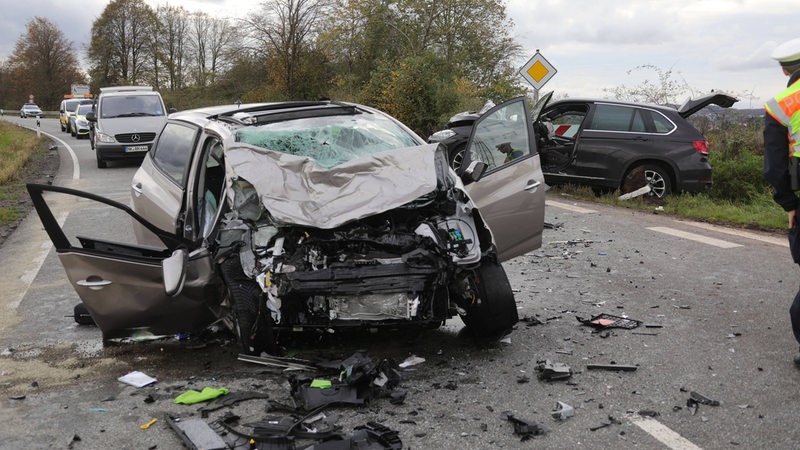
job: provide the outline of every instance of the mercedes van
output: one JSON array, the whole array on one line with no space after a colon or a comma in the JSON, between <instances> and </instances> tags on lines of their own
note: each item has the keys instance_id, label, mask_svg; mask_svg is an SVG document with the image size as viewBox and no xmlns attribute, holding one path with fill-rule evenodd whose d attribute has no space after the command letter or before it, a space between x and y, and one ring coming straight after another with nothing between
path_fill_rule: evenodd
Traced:
<instances>
[{"instance_id":1,"label":"mercedes van","mask_svg":"<svg viewBox=\"0 0 800 450\"><path fill-rule=\"evenodd\" d=\"M86 119L94 125L90 130L90 143L95 152L98 168L105 168L110 160L142 160L155 141L166 121L167 112L162 97L150 86L117 86L100 88L95 110L86 114Z\"/></svg>"}]
</instances>

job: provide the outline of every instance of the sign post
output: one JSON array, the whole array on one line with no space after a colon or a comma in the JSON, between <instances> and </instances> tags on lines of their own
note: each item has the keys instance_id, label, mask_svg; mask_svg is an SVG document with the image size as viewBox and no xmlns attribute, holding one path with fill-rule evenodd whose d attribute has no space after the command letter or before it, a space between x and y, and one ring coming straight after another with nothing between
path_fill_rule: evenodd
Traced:
<instances>
[{"instance_id":1,"label":"sign post","mask_svg":"<svg viewBox=\"0 0 800 450\"><path fill-rule=\"evenodd\" d=\"M530 60L521 68L519 72L526 81L534 87L534 104L538 101L539 91L541 87L555 75L557 71L554 66L545 59L537 48L536 52Z\"/></svg>"}]
</instances>

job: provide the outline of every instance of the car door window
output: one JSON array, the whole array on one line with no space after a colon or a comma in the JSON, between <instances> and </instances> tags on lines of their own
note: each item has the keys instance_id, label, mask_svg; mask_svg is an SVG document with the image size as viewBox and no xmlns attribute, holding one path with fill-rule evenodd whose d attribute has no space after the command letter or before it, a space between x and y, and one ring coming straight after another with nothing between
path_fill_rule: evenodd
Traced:
<instances>
[{"instance_id":1,"label":"car door window","mask_svg":"<svg viewBox=\"0 0 800 450\"><path fill-rule=\"evenodd\" d=\"M651 116L654 124L655 130L658 133L666 134L669 133L675 129L675 124L666 117L660 113L651 110Z\"/></svg>"},{"instance_id":2,"label":"car door window","mask_svg":"<svg viewBox=\"0 0 800 450\"><path fill-rule=\"evenodd\" d=\"M591 123L588 128L593 130L612 131L620 131L625 132L630 131L634 122L634 114L636 109L631 107L614 105L597 104L593 116Z\"/></svg>"},{"instance_id":3,"label":"car door window","mask_svg":"<svg viewBox=\"0 0 800 450\"><path fill-rule=\"evenodd\" d=\"M185 179L197 133L197 129L193 127L177 123L168 123L163 130L159 138L153 154L153 160L156 166L178 185L185 188Z\"/></svg>"},{"instance_id":4,"label":"car door window","mask_svg":"<svg viewBox=\"0 0 800 450\"><path fill-rule=\"evenodd\" d=\"M528 140L527 125L524 121L525 113L522 102L514 102L503 108L499 109L482 119L476 126L469 149L471 161L484 161L488 166L486 171L492 171L514 162L531 154L531 146Z\"/></svg>"},{"instance_id":5,"label":"car door window","mask_svg":"<svg viewBox=\"0 0 800 450\"><path fill-rule=\"evenodd\" d=\"M225 173L223 147L221 140L216 137L211 137L204 143L196 194L199 227L203 236L207 236L213 227L214 219L222 201L222 197L225 178Z\"/></svg>"}]
</instances>

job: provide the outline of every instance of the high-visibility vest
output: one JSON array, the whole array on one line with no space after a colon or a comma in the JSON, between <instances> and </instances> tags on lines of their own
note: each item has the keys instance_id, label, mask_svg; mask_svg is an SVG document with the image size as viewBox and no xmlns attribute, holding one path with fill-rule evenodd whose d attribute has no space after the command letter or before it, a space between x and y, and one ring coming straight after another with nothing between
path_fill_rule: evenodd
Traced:
<instances>
[{"instance_id":1,"label":"high-visibility vest","mask_svg":"<svg viewBox=\"0 0 800 450\"><path fill-rule=\"evenodd\" d=\"M790 146L789 152L790 156L800 156L800 80L796 81L785 90L773 98L768 101L765 105L766 112L781 124L787 127L789 136Z\"/></svg>"}]
</instances>

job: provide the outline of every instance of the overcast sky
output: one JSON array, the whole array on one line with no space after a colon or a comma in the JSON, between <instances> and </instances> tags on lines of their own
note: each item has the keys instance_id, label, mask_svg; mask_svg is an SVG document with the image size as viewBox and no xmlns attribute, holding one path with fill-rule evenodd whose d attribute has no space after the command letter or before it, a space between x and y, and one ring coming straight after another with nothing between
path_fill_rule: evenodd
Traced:
<instances>
[{"instance_id":1,"label":"overcast sky","mask_svg":"<svg viewBox=\"0 0 800 450\"><path fill-rule=\"evenodd\" d=\"M557 97L608 97L604 89L638 85L645 77L655 81L655 75L652 71L630 70L642 65L652 65L672 71L676 80L684 79L697 97L713 89L736 93L741 99L736 108L760 107L764 101L785 86L787 79L769 55L774 47L785 40L800 37L798 0L507 0L509 17L514 21L513 35L523 47L525 55L515 62L520 67L538 50L557 69L557 74L544 86L543 91L554 90ZM25 29L27 22L35 16L45 17L56 24L74 44L82 60L89 41L91 25L109 2L105 0L42 0L24 1L2 0L3 5L0 20L0 59L7 58ZM152 7L165 4L180 5L191 11L202 10L215 15L241 17L258 6L259 2L251 0L146 0Z\"/></svg>"}]
</instances>

